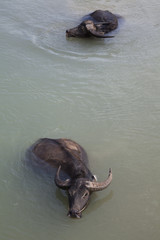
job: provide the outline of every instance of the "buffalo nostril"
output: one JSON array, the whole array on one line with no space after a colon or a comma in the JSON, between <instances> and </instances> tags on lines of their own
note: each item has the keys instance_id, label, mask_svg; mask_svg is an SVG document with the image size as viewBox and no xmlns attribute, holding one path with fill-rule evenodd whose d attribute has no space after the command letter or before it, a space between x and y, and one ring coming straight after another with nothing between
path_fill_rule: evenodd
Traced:
<instances>
[{"instance_id":1,"label":"buffalo nostril","mask_svg":"<svg viewBox=\"0 0 160 240\"><path fill-rule=\"evenodd\" d=\"M73 210L70 210L67 215L67 216L75 218L81 218L81 214Z\"/></svg>"},{"instance_id":2,"label":"buffalo nostril","mask_svg":"<svg viewBox=\"0 0 160 240\"><path fill-rule=\"evenodd\" d=\"M66 35L68 38L69 35L69 31L67 29L66 31Z\"/></svg>"},{"instance_id":3,"label":"buffalo nostril","mask_svg":"<svg viewBox=\"0 0 160 240\"><path fill-rule=\"evenodd\" d=\"M67 215L69 218L71 216L69 212L68 211Z\"/></svg>"},{"instance_id":4,"label":"buffalo nostril","mask_svg":"<svg viewBox=\"0 0 160 240\"><path fill-rule=\"evenodd\" d=\"M70 210L67 215L67 216L72 217L74 217L76 214L76 212L72 210Z\"/></svg>"}]
</instances>

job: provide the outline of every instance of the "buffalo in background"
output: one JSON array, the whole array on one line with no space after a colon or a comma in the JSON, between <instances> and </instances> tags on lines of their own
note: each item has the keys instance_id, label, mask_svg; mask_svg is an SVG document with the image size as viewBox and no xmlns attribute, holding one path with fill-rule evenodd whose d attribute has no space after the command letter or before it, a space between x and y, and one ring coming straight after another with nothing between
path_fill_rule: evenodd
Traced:
<instances>
[{"instance_id":1,"label":"buffalo in background","mask_svg":"<svg viewBox=\"0 0 160 240\"><path fill-rule=\"evenodd\" d=\"M117 16L106 10L105 11L101 10L97 10L92 13L84 17L83 20L80 25L77 26L77 27L66 30L66 36L69 37L79 37L84 38L94 36L94 37L103 38L110 38L114 36L105 35L108 33L114 30L118 27L118 18L120 18L121 17Z\"/></svg>"}]
</instances>

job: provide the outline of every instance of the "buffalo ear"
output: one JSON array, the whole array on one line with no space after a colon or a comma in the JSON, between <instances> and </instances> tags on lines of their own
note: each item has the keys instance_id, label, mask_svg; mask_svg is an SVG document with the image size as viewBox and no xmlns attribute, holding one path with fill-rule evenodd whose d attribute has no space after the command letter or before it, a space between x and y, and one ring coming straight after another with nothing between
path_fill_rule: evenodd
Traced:
<instances>
[{"instance_id":1,"label":"buffalo ear","mask_svg":"<svg viewBox=\"0 0 160 240\"><path fill-rule=\"evenodd\" d=\"M97 176L95 175L92 176L93 181L97 181Z\"/></svg>"},{"instance_id":2,"label":"buffalo ear","mask_svg":"<svg viewBox=\"0 0 160 240\"><path fill-rule=\"evenodd\" d=\"M103 34L103 32L93 31L95 30L91 30L89 31L92 36L100 38L112 38L115 36L111 36Z\"/></svg>"}]
</instances>

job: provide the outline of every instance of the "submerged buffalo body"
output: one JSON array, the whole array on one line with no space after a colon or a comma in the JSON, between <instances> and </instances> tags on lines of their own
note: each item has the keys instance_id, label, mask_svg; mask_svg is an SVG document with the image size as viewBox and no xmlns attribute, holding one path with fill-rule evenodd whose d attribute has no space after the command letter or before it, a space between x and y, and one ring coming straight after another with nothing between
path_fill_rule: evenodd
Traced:
<instances>
[{"instance_id":1,"label":"submerged buffalo body","mask_svg":"<svg viewBox=\"0 0 160 240\"><path fill-rule=\"evenodd\" d=\"M92 36L102 38L109 38L114 36L111 36L105 35L118 27L118 17L110 12L106 10L107 11L100 10L96 10L96 11L90 14L85 17L81 24L74 28L67 30L66 31L66 36L69 37L88 37Z\"/></svg>"},{"instance_id":2,"label":"submerged buffalo body","mask_svg":"<svg viewBox=\"0 0 160 240\"><path fill-rule=\"evenodd\" d=\"M110 168L109 174L107 179L103 182L98 182L94 176L91 172L88 167L88 160L87 155L84 149L80 145L73 141L68 139L50 139L46 138L38 140L32 147L31 150L35 157L40 160L47 163L52 167L57 168L57 171L55 177L55 183L60 189L67 190L68 194L69 206L68 216L79 218L81 217L81 213L86 207L89 200L90 194L94 191L99 191L107 188L110 183L112 179L112 173ZM64 181L60 177L60 171L62 170L70 177Z\"/></svg>"}]
</instances>

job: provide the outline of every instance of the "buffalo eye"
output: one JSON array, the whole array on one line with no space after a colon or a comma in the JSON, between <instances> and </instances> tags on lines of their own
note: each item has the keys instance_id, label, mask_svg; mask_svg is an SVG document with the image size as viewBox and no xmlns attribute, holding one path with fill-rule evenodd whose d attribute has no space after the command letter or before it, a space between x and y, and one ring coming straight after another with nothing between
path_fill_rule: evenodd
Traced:
<instances>
[{"instance_id":1,"label":"buffalo eye","mask_svg":"<svg viewBox=\"0 0 160 240\"><path fill-rule=\"evenodd\" d=\"M79 28L80 31L84 31L85 30L84 26L81 25Z\"/></svg>"}]
</instances>

